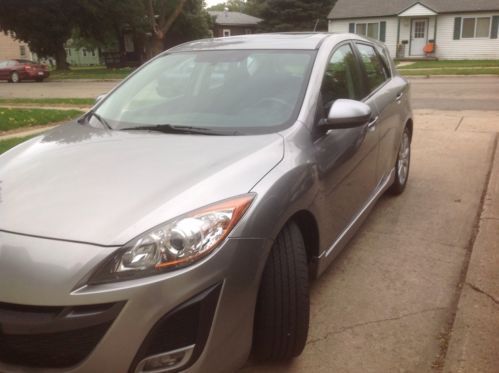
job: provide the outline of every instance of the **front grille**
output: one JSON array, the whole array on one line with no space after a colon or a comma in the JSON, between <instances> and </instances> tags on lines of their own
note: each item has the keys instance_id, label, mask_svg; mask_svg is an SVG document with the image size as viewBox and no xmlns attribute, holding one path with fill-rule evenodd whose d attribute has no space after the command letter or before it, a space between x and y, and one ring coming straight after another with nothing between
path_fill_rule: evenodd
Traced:
<instances>
[{"instance_id":1,"label":"front grille","mask_svg":"<svg viewBox=\"0 0 499 373\"><path fill-rule=\"evenodd\" d=\"M86 358L99 342L123 307L123 303L87 306L65 307L38 307L15 305L0 303L0 361L7 364L39 368L66 368L78 364Z\"/></svg>"}]
</instances>

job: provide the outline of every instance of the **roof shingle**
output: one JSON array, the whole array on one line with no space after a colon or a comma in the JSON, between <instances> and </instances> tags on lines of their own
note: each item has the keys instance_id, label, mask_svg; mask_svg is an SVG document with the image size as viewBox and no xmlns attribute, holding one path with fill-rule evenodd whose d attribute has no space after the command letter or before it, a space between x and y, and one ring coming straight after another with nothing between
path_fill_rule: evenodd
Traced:
<instances>
[{"instance_id":1,"label":"roof shingle","mask_svg":"<svg viewBox=\"0 0 499 373\"><path fill-rule=\"evenodd\" d=\"M422 4L438 13L445 13L483 11L499 11L499 1L497 0L399 0L338 0L327 18L332 19L360 18L369 17L392 16L398 14L418 3Z\"/></svg>"},{"instance_id":2,"label":"roof shingle","mask_svg":"<svg viewBox=\"0 0 499 373\"><path fill-rule=\"evenodd\" d=\"M238 12L226 11L207 11L211 16L215 18L215 23L221 25L256 25L262 21L262 19Z\"/></svg>"}]
</instances>

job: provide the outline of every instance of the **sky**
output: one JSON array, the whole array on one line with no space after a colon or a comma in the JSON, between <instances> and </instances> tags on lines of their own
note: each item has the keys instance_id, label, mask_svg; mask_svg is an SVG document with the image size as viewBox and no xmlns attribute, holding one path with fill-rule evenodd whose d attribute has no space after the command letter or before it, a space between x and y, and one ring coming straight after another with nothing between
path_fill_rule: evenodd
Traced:
<instances>
[{"instance_id":1,"label":"sky","mask_svg":"<svg viewBox=\"0 0 499 373\"><path fill-rule=\"evenodd\" d=\"M223 2L225 1L223 0L205 0L205 1L207 5L207 7L209 7L216 4Z\"/></svg>"}]
</instances>

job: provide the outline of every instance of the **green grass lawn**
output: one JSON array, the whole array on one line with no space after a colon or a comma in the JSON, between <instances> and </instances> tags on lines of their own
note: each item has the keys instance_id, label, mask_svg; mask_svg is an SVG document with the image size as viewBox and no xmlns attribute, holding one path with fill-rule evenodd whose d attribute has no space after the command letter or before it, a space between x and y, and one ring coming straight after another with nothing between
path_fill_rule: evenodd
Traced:
<instances>
[{"instance_id":1,"label":"green grass lawn","mask_svg":"<svg viewBox=\"0 0 499 373\"><path fill-rule=\"evenodd\" d=\"M452 75L499 75L499 67L495 68L489 68L485 69L475 68L463 68L455 69L457 68L434 69L415 69L411 70L399 69L401 75L406 76L419 76Z\"/></svg>"},{"instance_id":2,"label":"green grass lawn","mask_svg":"<svg viewBox=\"0 0 499 373\"><path fill-rule=\"evenodd\" d=\"M4 153L5 152L15 146L33 137L34 136L27 136L29 137L25 137L13 138L4 140L0 140L0 154Z\"/></svg>"},{"instance_id":3,"label":"green grass lawn","mask_svg":"<svg viewBox=\"0 0 499 373\"><path fill-rule=\"evenodd\" d=\"M418 61L412 64L404 66L398 67L399 70L427 69L441 69L464 68L480 68L484 67L489 68L495 67L499 68L499 60L443 60L441 61Z\"/></svg>"},{"instance_id":4,"label":"green grass lawn","mask_svg":"<svg viewBox=\"0 0 499 373\"><path fill-rule=\"evenodd\" d=\"M84 113L78 110L59 110L37 109L12 109L0 108L0 132L23 128L27 128L40 125L44 125L71 119L75 118Z\"/></svg>"},{"instance_id":5,"label":"green grass lawn","mask_svg":"<svg viewBox=\"0 0 499 373\"><path fill-rule=\"evenodd\" d=\"M132 68L108 69L99 65L98 67L73 67L67 71L59 71L55 70L50 73L50 78L54 80L75 79L123 79L135 70Z\"/></svg>"},{"instance_id":6,"label":"green grass lawn","mask_svg":"<svg viewBox=\"0 0 499 373\"><path fill-rule=\"evenodd\" d=\"M10 99L0 99L0 105L28 105L51 106L91 106L95 103L95 99L89 98L44 98L40 99L20 98L14 98Z\"/></svg>"}]
</instances>

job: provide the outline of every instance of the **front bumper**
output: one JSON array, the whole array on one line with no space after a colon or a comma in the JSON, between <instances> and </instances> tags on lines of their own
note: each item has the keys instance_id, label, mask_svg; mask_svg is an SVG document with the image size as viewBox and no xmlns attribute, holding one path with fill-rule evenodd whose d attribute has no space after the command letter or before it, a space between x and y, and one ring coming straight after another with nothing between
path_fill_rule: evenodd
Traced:
<instances>
[{"instance_id":1,"label":"front bumper","mask_svg":"<svg viewBox=\"0 0 499 373\"><path fill-rule=\"evenodd\" d=\"M187 370L191 372L231 372L246 361L251 347L253 316L258 287L266 256L271 246L271 241L258 239L228 239L215 253L193 266L173 272L137 280L94 286L81 286L81 281L106 257L114 251L117 247L101 247L80 243L58 241L0 232L0 312L2 304L24 307L68 307L74 309L81 307L119 304L121 308L96 346L81 362L69 368L60 369L41 367L10 365L0 361L0 372L59 371L79 373L86 372L108 371L116 373L129 371L135 358L147 336L157 323L172 311L209 289L219 285L218 302L205 346L194 364Z\"/></svg>"}]
</instances>

